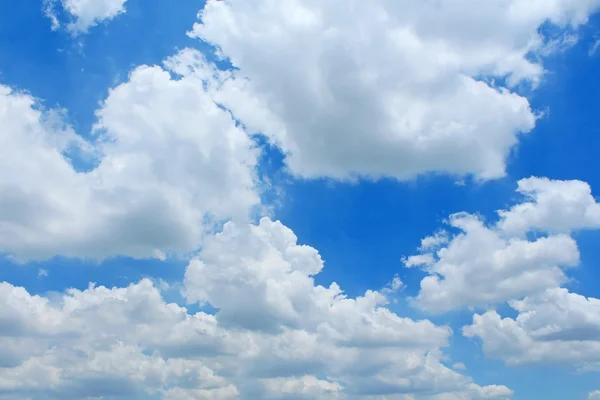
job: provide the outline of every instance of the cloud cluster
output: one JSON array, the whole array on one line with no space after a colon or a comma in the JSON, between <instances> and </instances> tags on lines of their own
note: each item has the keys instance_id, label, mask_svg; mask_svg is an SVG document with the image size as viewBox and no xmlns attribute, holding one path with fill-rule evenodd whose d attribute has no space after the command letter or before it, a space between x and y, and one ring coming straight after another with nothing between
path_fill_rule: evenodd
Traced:
<instances>
[{"instance_id":1,"label":"cloud cluster","mask_svg":"<svg viewBox=\"0 0 600 400\"><path fill-rule=\"evenodd\" d=\"M503 318L495 311L489 311L482 315L474 315L473 324L464 328L464 334L469 337L477 337L482 340L484 353L489 357L505 359L508 364L549 364L573 366L584 370L589 369L600 370L600 300L575 294L561 288L552 288L536 296L527 297L523 300L510 302L511 307L519 313L515 319Z\"/></svg>"},{"instance_id":2,"label":"cloud cluster","mask_svg":"<svg viewBox=\"0 0 600 400\"><path fill-rule=\"evenodd\" d=\"M600 206L592 195L590 185L581 181L563 181L532 177L518 181L518 193L523 194L524 200L507 210L498 210L499 219L495 224L487 225L479 216L466 213L452 214L447 222L448 227L459 232L452 235L447 231L441 231L423 240L418 254L405 258L404 263L407 268L421 267L430 275L422 280L420 293L414 300L418 306L428 311L441 312L464 307L483 308L542 292L547 289L559 287L567 281L565 269L578 266L580 258L577 242L568 234L575 230L600 227Z\"/></svg>"},{"instance_id":3,"label":"cloud cluster","mask_svg":"<svg viewBox=\"0 0 600 400\"><path fill-rule=\"evenodd\" d=\"M491 179L504 176L507 157L521 136L534 128L537 116L526 99L515 92L518 85L537 85L545 74L541 57L561 48L561 42L571 42L574 35L564 34L577 29L600 4L598 0L532 2L528 0L496 0L483 2L470 0L432 2L413 0L391 1L336 0L325 3L318 0L254 1L209 1L199 15L200 20L189 33L217 47L219 55L229 59L245 82L229 93L223 94L222 101L249 129L263 133L286 153L286 163L292 173L302 177L328 177L351 180L356 177L409 179L424 173L437 172ZM559 37L543 36L540 27L547 23L562 27Z\"/></svg>"},{"instance_id":4,"label":"cloud cluster","mask_svg":"<svg viewBox=\"0 0 600 400\"><path fill-rule=\"evenodd\" d=\"M357 298L348 298L335 283L327 287L315 285L313 278L324 265L316 249L299 245L293 232L281 224L265 218L257 225L226 224L222 232L207 240L201 253L188 265L184 285L189 300L207 303L219 310L213 315L200 312L191 315L185 308L165 302L159 290L148 279L122 288L91 287L84 291L74 290L53 298L30 295L25 289L5 283L0 284L0 354L4 364L0 370L0 391L24 396L70 398L158 395L166 399L231 399L235 398L296 399L410 398L416 396L421 399L509 399L513 393L504 386L478 386L469 378L445 366L442 350L451 332L449 328L398 316L386 307L387 301L384 291L369 291Z\"/></svg>"},{"instance_id":5,"label":"cloud cluster","mask_svg":"<svg viewBox=\"0 0 600 400\"><path fill-rule=\"evenodd\" d=\"M206 228L211 228L211 221L246 217L251 209L260 203L255 171L259 155L256 145L236 123L229 113L218 106L204 89L202 80L195 76L177 79L161 67L140 66L131 73L128 81L113 89L97 113L98 120L92 142L86 142L63 123L59 112L41 110L35 99L27 94L0 85L0 251L21 260L44 259L57 255L100 259L116 255L139 257L160 257L169 252L189 252L198 248ZM90 170L77 169L91 160L96 165Z\"/></svg>"},{"instance_id":6,"label":"cloud cluster","mask_svg":"<svg viewBox=\"0 0 600 400\"><path fill-rule=\"evenodd\" d=\"M598 216L600 206L593 197L590 186L586 182L553 180L533 177L519 181L517 190L524 196L524 201L506 210L498 211L499 219L495 225L487 226L477 215L457 214L450 217L448 225L461 231L453 236L445 230L423 240L419 254L405 259L406 267L421 267L431 275L422 280L420 292L414 300L415 304L428 311L441 312L464 307L485 308L507 302L519 315L514 318L504 318L494 309L474 315L472 325L464 327L463 334L468 337L481 339L484 353L490 357L503 359L509 364L552 364L572 366L583 370L600 369L600 300L575 294L560 286L568 281L564 269L579 264L579 252L576 242L569 234L573 231L600 227Z\"/></svg>"},{"instance_id":7,"label":"cloud cluster","mask_svg":"<svg viewBox=\"0 0 600 400\"><path fill-rule=\"evenodd\" d=\"M589 229L600 229L600 205L593 196L589 184L578 180L560 181L543 178L530 178L519 181L517 191L525 197L526 201L514 206L510 209L499 212L500 217L499 228L506 233L514 235L523 234L529 231L563 232L568 233L574 230Z\"/></svg>"}]
</instances>

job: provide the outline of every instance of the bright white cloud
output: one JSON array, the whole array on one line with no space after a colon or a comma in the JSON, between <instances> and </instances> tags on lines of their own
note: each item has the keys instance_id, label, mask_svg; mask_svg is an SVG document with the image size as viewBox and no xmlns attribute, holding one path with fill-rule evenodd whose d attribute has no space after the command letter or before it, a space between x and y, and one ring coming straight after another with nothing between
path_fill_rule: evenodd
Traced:
<instances>
[{"instance_id":1,"label":"bright white cloud","mask_svg":"<svg viewBox=\"0 0 600 400\"><path fill-rule=\"evenodd\" d=\"M592 190L588 183L576 180L564 181L533 177L519 181L517 191L524 196L527 201L516 205L508 210L499 211L500 218L499 228L509 234L522 234L532 230L548 232L569 232L573 230L592 228L600 228L600 205L592 195Z\"/></svg>"},{"instance_id":2,"label":"bright white cloud","mask_svg":"<svg viewBox=\"0 0 600 400\"><path fill-rule=\"evenodd\" d=\"M435 256L430 253L410 257L404 262L407 267L419 266L431 275L421 280L421 289L414 301L420 307L431 312L442 312L464 307L486 307L561 285L567 278L562 268L577 266L579 262L579 251L576 243L570 236L560 235L544 237L531 241L525 239L505 237L494 228L487 227L479 217L468 214L457 214L450 217L448 225L461 231L451 239L448 245L437 250Z\"/></svg>"},{"instance_id":3,"label":"bright white cloud","mask_svg":"<svg viewBox=\"0 0 600 400\"><path fill-rule=\"evenodd\" d=\"M231 0L207 2L190 34L214 45L239 68L237 83L221 94L221 102L252 130L264 133L287 154L286 161L292 173L305 177L352 178L358 176L374 178L385 176L406 179L431 171L458 174L473 174L484 180L504 176L506 157L519 140L519 135L533 129L536 119L527 99L501 86L502 79L510 87L523 83L536 85L545 73L541 59L536 57L556 50L557 38L541 37L538 28L548 21L569 30L577 29L600 4L598 0L577 1L473 0L427 2L417 0L335 1L258 1ZM497 84L480 77L499 78Z\"/></svg>"},{"instance_id":4,"label":"bright white cloud","mask_svg":"<svg viewBox=\"0 0 600 400\"><path fill-rule=\"evenodd\" d=\"M488 357L503 359L510 364L553 364L574 366L583 369L600 369L600 300L571 293L566 289L555 288L538 295L526 298L521 301L513 301L509 303L519 314L515 319L503 318L495 311L489 311L482 315L474 315L473 324L464 328L463 333L469 337L482 339L483 350Z\"/></svg>"},{"instance_id":5,"label":"bright white cloud","mask_svg":"<svg viewBox=\"0 0 600 400\"><path fill-rule=\"evenodd\" d=\"M123 398L154 394L166 399L245 399L264 398L314 399L341 398L352 399L401 398L412 395L419 399L509 399L513 393L504 386L478 386L468 378L443 365L441 348L446 345L451 330L427 321L416 321L399 317L387 308L385 296L373 290L358 298L345 297L335 283L328 288L315 285L312 276L321 270L322 262L316 250L296 244L295 234L279 223L264 219L256 226L226 225L223 232L206 242L200 255L189 265L185 282L186 293L192 299L206 301L218 308L216 315L189 313L185 308L165 302L159 290L148 279L121 289L89 286L87 290L70 290L61 296L34 296L7 283L0 284L0 357L4 364L0 370L0 392L21 396L57 396L64 398L106 397ZM230 318L245 312L251 313L234 325ZM234 286L240 288L232 300L219 293L228 294Z\"/></svg>"},{"instance_id":6,"label":"bright white cloud","mask_svg":"<svg viewBox=\"0 0 600 400\"><path fill-rule=\"evenodd\" d=\"M411 343L415 347L444 344L449 330L437 327L427 321L416 323L409 319L400 318L383 307L388 301L382 293L369 291L363 297L348 299L335 283L329 287L315 286L313 276L321 271L323 263L317 251L313 247L297 245L297 239L293 232L280 223L263 218L257 226L238 226L232 223L226 224L222 233L205 241L201 256L191 262L186 272L185 283L188 300L206 302L219 309L216 316L221 324L259 331L276 331L283 327L321 332L325 335L335 337L341 343L356 345Z\"/></svg>"},{"instance_id":7,"label":"bright white cloud","mask_svg":"<svg viewBox=\"0 0 600 400\"><path fill-rule=\"evenodd\" d=\"M594 391L589 393L588 396L588 400L600 400L600 390L596 391Z\"/></svg>"},{"instance_id":8,"label":"bright white cloud","mask_svg":"<svg viewBox=\"0 0 600 400\"><path fill-rule=\"evenodd\" d=\"M481 217L465 213L452 214L447 222L448 228L460 231L453 235L446 231L441 231L423 240L418 254L403 259L406 268L420 267L431 275L422 280L420 292L414 300L418 306L429 311L437 312L466 307L486 307L540 293L547 289L559 287L567 280L564 269L577 266L579 262L579 251L576 242L568 234L575 230L600 227L600 206L593 197L590 186L585 182L573 180L569 181L550 180L546 178L531 177L519 181L517 192L524 195L524 200L507 210L498 210L499 220L495 223L486 225ZM538 234L536 240L526 235L533 232Z\"/></svg>"},{"instance_id":9,"label":"bright white cloud","mask_svg":"<svg viewBox=\"0 0 600 400\"><path fill-rule=\"evenodd\" d=\"M125 12L125 4L127 0L62 0L62 4L64 8L74 19L68 28L77 33L85 33L91 27L98 24L112 19Z\"/></svg>"},{"instance_id":10,"label":"bright white cloud","mask_svg":"<svg viewBox=\"0 0 600 400\"><path fill-rule=\"evenodd\" d=\"M104 258L116 255L164 258L164 253L193 251L198 247L205 229L214 220L243 217L259 202L255 174L258 152L253 141L236 124L229 114L214 103L198 75L173 79L167 71L159 67L140 66L132 72L128 81L113 89L97 113L96 138L92 144L85 142L63 123L58 113L40 111L37 102L28 95L0 85L0 246L0 251L24 260L49 258L57 254L76 257ZM77 172L68 157L82 156L95 157L98 165L90 172Z\"/></svg>"}]
</instances>

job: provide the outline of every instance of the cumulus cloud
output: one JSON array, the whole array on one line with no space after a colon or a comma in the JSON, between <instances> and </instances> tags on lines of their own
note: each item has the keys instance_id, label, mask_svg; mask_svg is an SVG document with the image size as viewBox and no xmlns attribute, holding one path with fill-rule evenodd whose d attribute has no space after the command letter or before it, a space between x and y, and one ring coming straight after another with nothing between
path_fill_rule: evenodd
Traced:
<instances>
[{"instance_id":1,"label":"cumulus cloud","mask_svg":"<svg viewBox=\"0 0 600 400\"><path fill-rule=\"evenodd\" d=\"M531 177L519 181L517 191L524 196L527 201L518 204L507 210L498 211L501 219L498 225L500 229L509 234L522 234L532 230L548 232L564 232L568 233L574 230L600 228L600 204L596 202L589 184L578 180L561 181L544 178Z\"/></svg>"},{"instance_id":2,"label":"cumulus cloud","mask_svg":"<svg viewBox=\"0 0 600 400\"><path fill-rule=\"evenodd\" d=\"M125 12L125 4L127 0L62 0L62 6L75 20L68 26L72 31L78 33L85 33L91 27L100 23L108 21Z\"/></svg>"},{"instance_id":3,"label":"cumulus cloud","mask_svg":"<svg viewBox=\"0 0 600 400\"><path fill-rule=\"evenodd\" d=\"M125 5L128 0L43 0L42 6L42 10L45 16L50 20L52 30L56 30L60 28L61 24L59 17L59 9L62 9L70 17L71 21L67 24L67 28L74 34L81 34L86 33L92 27L109 21L121 14L126 12Z\"/></svg>"},{"instance_id":4,"label":"cumulus cloud","mask_svg":"<svg viewBox=\"0 0 600 400\"><path fill-rule=\"evenodd\" d=\"M525 239L506 237L492 227L488 227L478 216L467 214L457 214L450 217L449 226L460 230L445 247L440 248L435 255L431 253L409 257L404 261L407 267L419 266L430 274L421 281L420 292L414 300L416 305L430 312L442 312L464 307L485 307L518 298L553 287L559 286L567 280L564 268L577 266L579 262L579 252L576 242L568 235L558 235L540 238L532 241Z\"/></svg>"},{"instance_id":5,"label":"cumulus cloud","mask_svg":"<svg viewBox=\"0 0 600 400\"><path fill-rule=\"evenodd\" d=\"M155 66L140 66L131 73L128 81L113 89L98 111L93 142L86 142L63 123L59 112L41 110L37 101L28 94L0 85L0 251L21 260L45 259L58 254L75 257L104 258L116 255L164 258L164 253L193 251L198 247L206 227L211 227L211 221L247 216L250 209L259 203L255 172L259 154L254 143L227 112L217 105L203 87L202 79L197 76L173 78L168 70ZM94 159L97 165L85 173L74 167L82 156Z\"/></svg>"},{"instance_id":6,"label":"cumulus cloud","mask_svg":"<svg viewBox=\"0 0 600 400\"><path fill-rule=\"evenodd\" d=\"M596 391L594 391L589 393L588 396L588 400L599 400L600 398L600 390Z\"/></svg>"},{"instance_id":7,"label":"cumulus cloud","mask_svg":"<svg viewBox=\"0 0 600 400\"><path fill-rule=\"evenodd\" d=\"M553 288L542 293L519 301L511 301L510 306L519 313L516 318L503 318L495 311L489 311L481 315L475 314L472 325L463 328L463 333L468 337L481 339L483 346L483 350L488 357L502 359L511 365L534 364L549 364L573 366L582 369L600 369L600 300L579 295L562 288Z\"/></svg>"},{"instance_id":8,"label":"cumulus cloud","mask_svg":"<svg viewBox=\"0 0 600 400\"><path fill-rule=\"evenodd\" d=\"M442 350L451 332L447 327L400 317L387 308L385 296L377 291L369 291L362 297L348 298L336 284L325 287L315 285L313 276L321 270L323 263L315 249L297 244L293 232L279 223L264 218L259 225L251 226L228 223L222 232L206 242L201 253L187 268L185 290L190 299L209 303L218 309L215 315L200 312L193 314L181 306L165 302L158 288L148 279L122 288L90 287L85 290L70 290L60 296L38 296L7 283L0 284L0 358L4 363L0 369L0 392L18 396L74 398L96 397L127 398L149 394L168 399L244 399L263 398L316 399L331 398L364 399L412 397L422 399L509 399L513 393L504 386L478 386L469 378L444 366ZM235 324L230 317L250 313ZM233 287L239 288L233 299L226 299Z\"/></svg>"},{"instance_id":9,"label":"cumulus cloud","mask_svg":"<svg viewBox=\"0 0 600 400\"><path fill-rule=\"evenodd\" d=\"M524 197L523 201L506 210L498 211L499 219L493 224L488 224L479 216L466 213L458 213L450 216L446 223L448 228L422 240L418 253L402 259L406 268L420 267L430 274L421 281L420 293L414 299L416 305L428 311L441 312L464 307L475 307L482 308L540 293L547 289L559 287L568 280L564 269L578 266L580 258L577 242L569 235L574 230L600 228L600 205L595 201L588 183L576 180L564 181L533 177L518 181L517 192Z\"/></svg>"},{"instance_id":10,"label":"cumulus cloud","mask_svg":"<svg viewBox=\"0 0 600 400\"><path fill-rule=\"evenodd\" d=\"M536 117L527 99L517 94L514 87L521 84L537 85L543 77L544 69L541 56L555 51L557 38L542 36L539 27L548 22L568 31L576 30L600 4L597 0L532 2L525 0L427 2L412 0L395 1L381 0L365 2L360 0L324 2L316 0L256 1L231 0L207 2L190 34L216 46L220 55L229 59L239 70L237 75L243 83L222 95L222 103L252 130L263 133L286 153L286 162L291 172L302 177L327 177L350 179L358 176L376 179L383 176L406 179L432 171L461 175L472 174L485 180L504 176L507 155L518 142L521 134L529 132L535 125Z\"/></svg>"}]
</instances>

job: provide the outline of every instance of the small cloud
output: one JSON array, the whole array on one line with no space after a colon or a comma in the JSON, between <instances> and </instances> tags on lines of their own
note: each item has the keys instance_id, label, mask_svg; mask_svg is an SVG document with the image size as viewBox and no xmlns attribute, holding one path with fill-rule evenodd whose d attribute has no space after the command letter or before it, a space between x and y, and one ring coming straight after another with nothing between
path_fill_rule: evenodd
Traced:
<instances>
[{"instance_id":1,"label":"small cloud","mask_svg":"<svg viewBox=\"0 0 600 400\"><path fill-rule=\"evenodd\" d=\"M425 254L420 254L407 257L403 257L401 261L406 268L410 268L430 265L434 264L436 260L432 253L427 253Z\"/></svg>"},{"instance_id":2,"label":"small cloud","mask_svg":"<svg viewBox=\"0 0 600 400\"><path fill-rule=\"evenodd\" d=\"M566 52L577 44L579 37L575 33L571 32L565 32L560 36L558 36L548 41L545 46L541 49L540 54L544 56L548 56L557 53Z\"/></svg>"},{"instance_id":3,"label":"small cloud","mask_svg":"<svg viewBox=\"0 0 600 400\"><path fill-rule=\"evenodd\" d=\"M151 279L153 282L154 286L158 288L161 292L164 292L169 291L172 287L170 283L160 278L156 279Z\"/></svg>"},{"instance_id":4,"label":"small cloud","mask_svg":"<svg viewBox=\"0 0 600 400\"><path fill-rule=\"evenodd\" d=\"M43 0L42 10L45 16L50 19L51 23L51 27L52 31L57 31L60 27L60 23L58 19L55 7L56 3L56 0Z\"/></svg>"},{"instance_id":5,"label":"small cloud","mask_svg":"<svg viewBox=\"0 0 600 400\"><path fill-rule=\"evenodd\" d=\"M449 240L448 234L445 230L441 230L437 232L432 236L429 236L421 240L421 246L419 247L419 251L426 251L435 249L443 245L447 244Z\"/></svg>"},{"instance_id":6,"label":"small cloud","mask_svg":"<svg viewBox=\"0 0 600 400\"><path fill-rule=\"evenodd\" d=\"M382 290L382 294L383 293L389 294L398 292L404 285L404 284L398 275L395 275L392 281L387 284L386 285Z\"/></svg>"},{"instance_id":7,"label":"small cloud","mask_svg":"<svg viewBox=\"0 0 600 400\"><path fill-rule=\"evenodd\" d=\"M40 279L47 277L48 277L49 274L47 270L43 269L39 269L37 276L39 280Z\"/></svg>"},{"instance_id":8,"label":"small cloud","mask_svg":"<svg viewBox=\"0 0 600 400\"><path fill-rule=\"evenodd\" d=\"M159 260L161 261L165 261L167 258L166 254L163 252L157 249L155 249L153 253L154 257Z\"/></svg>"},{"instance_id":9,"label":"small cloud","mask_svg":"<svg viewBox=\"0 0 600 400\"><path fill-rule=\"evenodd\" d=\"M452 367L452 369L459 370L466 370L466 368L465 364L461 362L456 362Z\"/></svg>"},{"instance_id":10,"label":"small cloud","mask_svg":"<svg viewBox=\"0 0 600 400\"><path fill-rule=\"evenodd\" d=\"M597 39L588 52L589 56L594 56L600 47L600 39Z\"/></svg>"},{"instance_id":11,"label":"small cloud","mask_svg":"<svg viewBox=\"0 0 600 400\"><path fill-rule=\"evenodd\" d=\"M588 395L588 400L599 400L600 398L600 390L595 390L597 391L590 392Z\"/></svg>"}]
</instances>

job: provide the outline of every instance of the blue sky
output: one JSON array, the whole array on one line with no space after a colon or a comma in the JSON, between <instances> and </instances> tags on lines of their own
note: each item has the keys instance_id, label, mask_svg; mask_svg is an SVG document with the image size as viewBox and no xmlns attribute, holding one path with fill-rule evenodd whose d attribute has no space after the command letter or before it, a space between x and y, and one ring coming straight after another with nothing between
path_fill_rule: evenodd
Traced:
<instances>
[{"instance_id":1,"label":"blue sky","mask_svg":"<svg viewBox=\"0 0 600 400\"><path fill-rule=\"evenodd\" d=\"M497 8L466 0L433 8L410 1L376 1L372 7L388 17L382 22L360 1L322 5L319 1L246 2L127 0L103 18L85 20L100 9L68 9L69 1L0 2L0 83L13 93L0 92L1 173L0 260L0 301L9 312L0 312L0 357L18 362L0 363L0 399L26 398L185 399L224 398L507 399L597 399L600 379L600 248L600 207L593 197L600 186L597 132L600 53L593 51L600 35L600 2L555 2L533 10L520 0L496 0ZM223 336L250 335L259 351L254 359L241 349L219 354L222 344L210 341L216 356L178 355L147 338L167 336L197 312L216 320ZM332 360L328 367L297 354L281 360L266 343L283 338L277 329L313 335ZM322 312L318 284L327 288L335 281L351 300L377 290L390 303L360 308L358 300L336 315ZM446 228L447 240L420 252L434 259L408 266L424 238ZM434 366L417 376L384 356L389 346L389 358L425 360L432 353ZM154 283L123 294L96 293L93 301L84 296L91 281L115 293L146 278ZM461 211L483 223L480 228L448 227L446 220ZM436 324L417 329L377 315L379 306L400 317ZM61 158L67 151L54 143L64 135L83 152L71 160ZM133 367L117 371L121 381L104 368L101 356ZM287 242L292 231L300 244L314 248L325 262L322 273L311 251ZM77 311L66 312L70 287L82 292ZM24 384L34 362L41 366L39 384ZM165 303L172 302L188 309L168 320ZM350 347L367 370L348 368ZM61 110L61 129L45 124L54 110ZM200 373L192 378L178 375L176 362ZM51 3L60 25L55 30L44 10ZM435 275L446 278L429 291L422 284ZM83 354L50 354L54 343L60 351L78 348ZM122 305L139 303L151 317ZM71 339L65 327L70 324L83 339ZM515 190L532 184L529 200ZM494 326L493 310L509 321ZM228 220L236 228L214 236ZM12 298L16 287L23 287L29 295ZM68 357L77 357L78 369L67 366ZM207 215L216 216L217 227L205 222ZM114 349L123 342L132 353ZM473 314L489 318L477 325ZM259 364L271 372L253 373ZM345 334L352 345L338 345ZM17 101L34 98L32 107ZM508 306L522 300L523 310ZM461 7L474 13L461 18ZM343 321L360 321L343 329ZM62 373L54 382L51 369ZM444 337L441 326L453 330ZM477 242L488 235L500 238ZM510 214L499 219L496 210ZM466 325L475 333L462 334ZM48 150L58 157L45 159Z\"/></svg>"}]
</instances>

